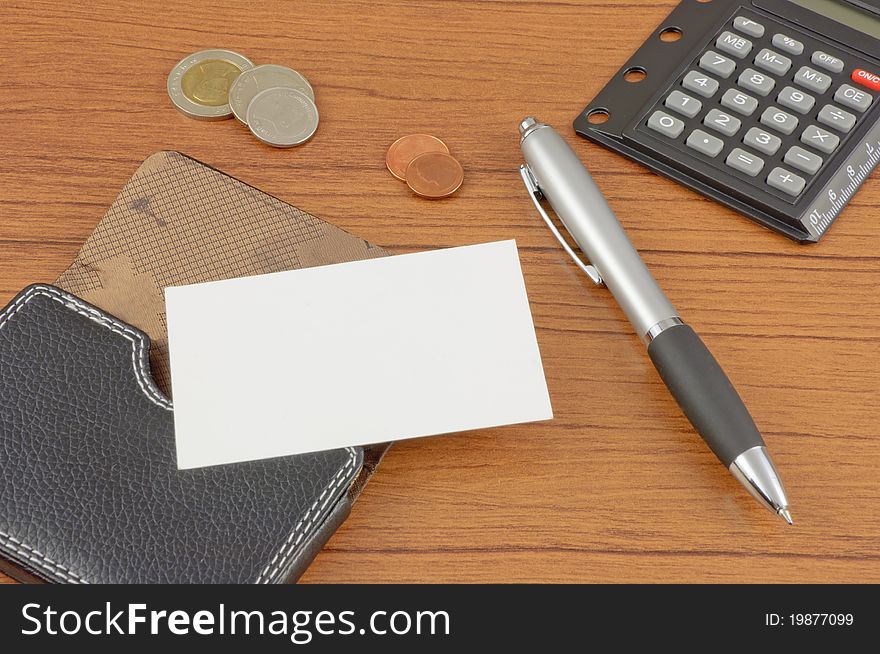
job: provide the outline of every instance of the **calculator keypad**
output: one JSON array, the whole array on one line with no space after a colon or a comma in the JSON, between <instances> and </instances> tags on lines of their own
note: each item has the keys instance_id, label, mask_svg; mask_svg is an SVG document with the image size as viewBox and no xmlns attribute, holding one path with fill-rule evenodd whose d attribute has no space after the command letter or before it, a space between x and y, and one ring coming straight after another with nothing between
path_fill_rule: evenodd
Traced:
<instances>
[{"instance_id":1,"label":"calculator keypad","mask_svg":"<svg viewBox=\"0 0 880 654\"><path fill-rule=\"evenodd\" d=\"M698 100L677 90L670 93L665 102L665 106L689 118L693 118L699 113L702 108L702 103Z\"/></svg>"},{"instance_id":2,"label":"calculator keypad","mask_svg":"<svg viewBox=\"0 0 880 654\"><path fill-rule=\"evenodd\" d=\"M773 90L776 84L772 77L757 71L751 68L746 68L737 81L738 85L759 95L766 96Z\"/></svg>"},{"instance_id":3,"label":"calculator keypad","mask_svg":"<svg viewBox=\"0 0 880 654\"><path fill-rule=\"evenodd\" d=\"M820 111L817 116L817 121L845 133L850 132L856 122L856 116L844 110L835 107L827 103Z\"/></svg>"},{"instance_id":4,"label":"calculator keypad","mask_svg":"<svg viewBox=\"0 0 880 654\"><path fill-rule=\"evenodd\" d=\"M682 76L664 94L643 125L661 138L672 139L695 159L702 159L793 203L831 160L846 135L853 131L875 100L873 81L880 82L874 73L862 71L850 55L832 51L827 44L812 43L810 38L782 30L772 19L737 15L714 35Z\"/></svg>"},{"instance_id":5,"label":"calculator keypad","mask_svg":"<svg viewBox=\"0 0 880 654\"><path fill-rule=\"evenodd\" d=\"M719 82L703 73L695 71L690 71L684 78L681 85L687 90L697 94L705 98L709 98L713 96L719 88Z\"/></svg>"},{"instance_id":6,"label":"calculator keypad","mask_svg":"<svg viewBox=\"0 0 880 654\"><path fill-rule=\"evenodd\" d=\"M744 93L731 88L724 93L720 101L721 105L736 112L745 116L751 116L758 107L759 103L757 99Z\"/></svg>"},{"instance_id":7,"label":"calculator keypad","mask_svg":"<svg viewBox=\"0 0 880 654\"><path fill-rule=\"evenodd\" d=\"M777 98L777 102L784 107L797 111L798 113L805 114L811 110L815 104L815 97L797 89L791 86L786 86L779 94Z\"/></svg>"},{"instance_id":8,"label":"calculator keypad","mask_svg":"<svg viewBox=\"0 0 880 654\"><path fill-rule=\"evenodd\" d=\"M831 84L831 77L807 66L804 66L799 69L794 78L794 82L799 85L818 94L821 94L828 90Z\"/></svg>"},{"instance_id":9,"label":"calculator keypad","mask_svg":"<svg viewBox=\"0 0 880 654\"><path fill-rule=\"evenodd\" d=\"M700 68L719 77L726 79L731 75L736 68L735 62L731 59L721 55L713 51L707 51L699 61Z\"/></svg>"},{"instance_id":10,"label":"calculator keypad","mask_svg":"<svg viewBox=\"0 0 880 654\"><path fill-rule=\"evenodd\" d=\"M847 84L843 84L835 93L834 100L839 103L863 113L869 108L873 101L873 97L868 93L857 89Z\"/></svg>"},{"instance_id":11,"label":"calculator keypad","mask_svg":"<svg viewBox=\"0 0 880 654\"><path fill-rule=\"evenodd\" d=\"M767 48L763 48L759 53L754 60L755 65L764 70L778 76L785 75L791 69L792 63L791 59L773 51Z\"/></svg>"},{"instance_id":12,"label":"calculator keypad","mask_svg":"<svg viewBox=\"0 0 880 654\"><path fill-rule=\"evenodd\" d=\"M804 47L803 43L791 37L781 33L776 33L772 39L772 45L784 51L793 55L800 55L803 53Z\"/></svg>"},{"instance_id":13,"label":"calculator keypad","mask_svg":"<svg viewBox=\"0 0 880 654\"><path fill-rule=\"evenodd\" d=\"M741 121L738 119L718 109L712 109L705 117L703 124L718 132L727 136L733 136L741 128Z\"/></svg>"}]
</instances>

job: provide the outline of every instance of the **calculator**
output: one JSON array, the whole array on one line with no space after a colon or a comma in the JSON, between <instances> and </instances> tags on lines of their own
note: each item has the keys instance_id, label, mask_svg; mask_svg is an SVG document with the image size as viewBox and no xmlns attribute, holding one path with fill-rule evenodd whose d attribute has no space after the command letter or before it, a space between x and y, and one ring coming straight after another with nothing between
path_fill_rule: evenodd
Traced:
<instances>
[{"instance_id":1,"label":"calculator","mask_svg":"<svg viewBox=\"0 0 880 654\"><path fill-rule=\"evenodd\" d=\"M880 161L880 0L683 0L574 121L575 132L636 161L742 213L769 228L803 243L818 242Z\"/></svg>"}]
</instances>

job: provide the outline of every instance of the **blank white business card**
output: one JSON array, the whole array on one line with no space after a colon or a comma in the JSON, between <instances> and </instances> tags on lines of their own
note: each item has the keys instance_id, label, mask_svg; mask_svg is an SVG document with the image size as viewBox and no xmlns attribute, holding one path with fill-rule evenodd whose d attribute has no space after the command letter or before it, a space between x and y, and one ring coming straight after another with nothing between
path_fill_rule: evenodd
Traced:
<instances>
[{"instance_id":1,"label":"blank white business card","mask_svg":"<svg viewBox=\"0 0 880 654\"><path fill-rule=\"evenodd\" d=\"M166 295L178 466L192 468L434 435L552 418L552 412L515 241L492 243L332 265L165 289Z\"/></svg>"}]
</instances>

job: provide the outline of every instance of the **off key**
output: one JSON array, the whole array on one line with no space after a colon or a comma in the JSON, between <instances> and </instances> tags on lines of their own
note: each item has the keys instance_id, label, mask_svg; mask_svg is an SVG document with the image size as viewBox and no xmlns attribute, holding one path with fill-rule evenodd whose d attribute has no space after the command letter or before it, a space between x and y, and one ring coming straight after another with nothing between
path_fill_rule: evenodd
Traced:
<instances>
[{"instance_id":1,"label":"off key","mask_svg":"<svg viewBox=\"0 0 880 654\"><path fill-rule=\"evenodd\" d=\"M855 82L868 88L875 91L880 91L880 75L874 74L862 69L855 69L852 74L851 79Z\"/></svg>"}]
</instances>

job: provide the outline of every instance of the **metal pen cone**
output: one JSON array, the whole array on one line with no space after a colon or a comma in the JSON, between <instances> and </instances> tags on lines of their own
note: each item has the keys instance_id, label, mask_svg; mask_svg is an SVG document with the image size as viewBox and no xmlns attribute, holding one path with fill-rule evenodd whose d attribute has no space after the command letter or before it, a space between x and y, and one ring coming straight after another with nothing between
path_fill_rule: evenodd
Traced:
<instances>
[{"instance_id":1,"label":"metal pen cone","mask_svg":"<svg viewBox=\"0 0 880 654\"><path fill-rule=\"evenodd\" d=\"M780 516L791 524L791 519L787 497L778 474L764 446L756 446L740 454L730 465L730 471L758 501L774 513Z\"/></svg>"}]
</instances>

